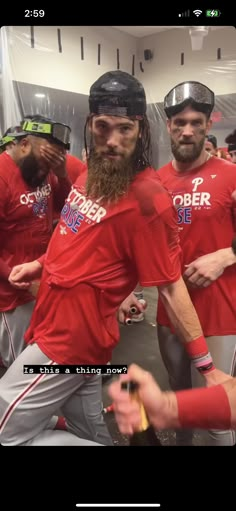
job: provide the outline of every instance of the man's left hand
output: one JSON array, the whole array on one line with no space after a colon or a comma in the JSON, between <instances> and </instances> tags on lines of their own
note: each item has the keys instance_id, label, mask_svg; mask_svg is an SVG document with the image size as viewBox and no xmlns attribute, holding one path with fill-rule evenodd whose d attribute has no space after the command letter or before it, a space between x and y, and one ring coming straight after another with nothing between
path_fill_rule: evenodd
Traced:
<instances>
[{"instance_id":1,"label":"man's left hand","mask_svg":"<svg viewBox=\"0 0 236 511\"><path fill-rule=\"evenodd\" d=\"M186 266L186 270L183 275L184 280L188 288L193 288L208 287L211 283L218 279L223 273L225 268L223 251L219 250L218 251L202 256L197 259Z\"/></svg>"},{"instance_id":2,"label":"man's left hand","mask_svg":"<svg viewBox=\"0 0 236 511\"><path fill-rule=\"evenodd\" d=\"M204 375L206 382L206 386L209 387L220 384L224 383L226 380L233 379L233 378L231 375L227 374L220 370L216 368L205 375Z\"/></svg>"}]
</instances>

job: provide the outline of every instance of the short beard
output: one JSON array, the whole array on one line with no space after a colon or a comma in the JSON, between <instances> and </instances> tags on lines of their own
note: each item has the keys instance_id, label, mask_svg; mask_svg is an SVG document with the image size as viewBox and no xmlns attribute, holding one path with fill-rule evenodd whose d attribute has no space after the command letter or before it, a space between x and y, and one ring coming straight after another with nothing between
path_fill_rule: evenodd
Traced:
<instances>
[{"instance_id":1,"label":"short beard","mask_svg":"<svg viewBox=\"0 0 236 511\"><path fill-rule=\"evenodd\" d=\"M198 143L198 145L194 145L194 144L183 146L180 143L176 144L172 139L171 142L171 147L172 153L176 161L184 163L191 163L196 160L197 160L201 153L205 143L205 138Z\"/></svg>"},{"instance_id":2,"label":"short beard","mask_svg":"<svg viewBox=\"0 0 236 511\"><path fill-rule=\"evenodd\" d=\"M88 174L86 186L86 192L88 196L95 200L100 199L100 203L115 203L128 192L129 187L137 172L135 168L134 161L132 158L123 158L122 160L118 161L109 160L104 154L100 155L91 151L88 160Z\"/></svg>"}]
</instances>

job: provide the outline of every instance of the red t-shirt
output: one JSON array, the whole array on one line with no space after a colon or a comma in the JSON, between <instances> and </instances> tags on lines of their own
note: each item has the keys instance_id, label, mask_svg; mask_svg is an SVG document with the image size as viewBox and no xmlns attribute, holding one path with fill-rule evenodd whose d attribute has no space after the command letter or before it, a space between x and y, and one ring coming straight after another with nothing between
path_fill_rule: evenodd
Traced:
<instances>
[{"instance_id":1,"label":"red t-shirt","mask_svg":"<svg viewBox=\"0 0 236 511\"><path fill-rule=\"evenodd\" d=\"M87 166L79 159L73 155L72 155L68 153L66 155L66 168L67 174L72 184L74 184L78 177L86 170ZM58 211L58 209L54 211L53 218L54 222L59 220L61 211Z\"/></svg>"},{"instance_id":2,"label":"red t-shirt","mask_svg":"<svg viewBox=\"0 0 236 511\"><path fill-rule=\"evenodd\" d=\"M34 299L31 293L21 290L16 290L8 281L9 274L13 266L36 259L45 252L52 233L52 223L53 209L61 210L71 188L71 183L67 178L58 180L51 172L42 186L35 188L30 188L23 179L19 168L8 154L5 152L0 155L0 311L4 311L11 310L18 306L33 300Z\"/></svg>"},{"instance_id":3,"label":"red t-shirt","mask_svg":"<svg viewBox=\"0 0 236 511\"><path fill-rule=\"evenodd\" d=\"M73 184L81 174L85 171L87 167L85 163L83 163L80 159L75 156L68 153L66 156L66 169L69 177L72 183Z\"/></svg>"},{"instance_id":4,"label":"red t-shirt","mask_svg":"<svg viewBox=\"0 0 236 511\"><path fill-rule=\"evenodd\" d=\"M115 205L105 206L85 196L86 172L78 179L71 191L62 212L60 221L55 230L48 248L44 263L44 271L35 309L30 326L26 334L26 342L37 342L41 350L50 358L60 364L102 364L110 360L112 350L119 340L119 329L116 317L118 307L134 288L138 281L144 286L154 286L177 281L181 275L180 252L176 215L171 198L156 179L156 172L149 168L139 173L130 187L128 194Z\"/></svg>"},{"instance_id":5,"label":"red t-shirt","mask_svg":"<svg viewBox=\"0 0 236 511\"><path fill-rule=\"evenodd\" d=\"M222 159L212 157L203 165L190 171L184 172L177 172L170 162L158 171L158 177L172 195L174 203L177 208L180 242L183 253L183 263L182 272L186 271L185 264L189 264L200 256L214 252L220 249L230 247L236 226L235 217L236 206L231 196L232 192L236 189L236 169L234 165ZM232 265L225 270L221 277L214 282L207 288L189 289L190 296L198 314L205 336L227 335L236 334L236 265ZM159 300L157 315L157 322L162 325L170 326L169 320L161 301Z\"/></svg>"}]
</instances>

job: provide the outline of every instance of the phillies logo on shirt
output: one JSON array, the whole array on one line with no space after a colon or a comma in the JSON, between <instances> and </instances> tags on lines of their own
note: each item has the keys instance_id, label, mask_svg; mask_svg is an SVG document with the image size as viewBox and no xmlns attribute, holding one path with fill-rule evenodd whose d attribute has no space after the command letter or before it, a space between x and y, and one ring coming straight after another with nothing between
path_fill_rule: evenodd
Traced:
<instances>
[{"instance_id":1,"label":"phillies logo on shirt","mask_svg":"<svg viewBox=\"0 0 236 511\"><path fill-rule=\"evenodd\" d=\"M198 191L198 187L203 184L204 181L202 177L197 177L192 180L193 187L192 192L188 193L179 191L172 192L173 203L177 210L178 218L178 224L191 224L192 218L192 208L194 207L195 210L203 208L208 210L211 206L210 197L211 197L210 193L206 192L202 192Z\"/></svg>"},{"instance_id":2,"label":"phillies logo on shirt","mask_svg":"<svg viewBox=\"0 0 236 511\"><path fill-rule=\"evenodd\" d=\"M195 192L196 191L199 185L203 183L203 178L199 177L198 178L194 178L192 181L193 185L194 183L193 192Z\"/></svg>"},{"instance_id":3,"label":"phillies logo on shirt","mask_svg":"<svg viewBox=\"0 0 236 511\"><path fill-rule=\"evenodd\" d=\"M181 206L185 207L196 206L196 207L205 206L209 207L211 206L210 199L211 195L207 192L201 192L197 191L198 187L203 183L203 178L198 177L192 180L193 185L194 185L191 193L183 193L175 192L175 194L173 198L174 205L177 206Z\"/></svg>"},{"instance_id":4,"label":"phillies logo on shirt","mask_svg":"<svg viewBox=\"0 0 236 511\"><path fill-rule=\"evenodd\" d=\"M61 213L61 216L67 226L72 232L77 233L82 221L85 220L89 224L95 223L99 223L106 214L107 213L105 208L100 206L98 201L94 201L88 198L84 195L74 188L73 187L64 206Z\"/></svg>"}]
</instances>

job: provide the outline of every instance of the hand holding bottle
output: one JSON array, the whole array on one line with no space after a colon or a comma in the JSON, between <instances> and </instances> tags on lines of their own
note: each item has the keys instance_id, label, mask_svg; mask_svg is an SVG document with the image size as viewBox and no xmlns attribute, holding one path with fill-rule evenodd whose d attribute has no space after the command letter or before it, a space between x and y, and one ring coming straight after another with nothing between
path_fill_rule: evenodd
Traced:
<instances>
[{"instance_id":1,"label":"hand holding bottle","mask_svg":"<svg viewBox=\"0 0 236 511\"><path fill-rule=\"evenodd\" d=\"M140 431L142 422L142 410L138 401L133 399L127 391L121 389L121 385L125 382L136 382L138 385L138 394L148 416L149 422L151 424L157 429L165 428L165 414L167 394L161 391L151 374L145 371L135 364L133 364L129 367L127 375L122 375L119 380L111 384L108 392L113 401L115 416L121 433L128 435L133 435L135 432Z\"/></svg>"},{"instance_id":2,"label":"hand holding bottle","mask_svg":"<svg viewBox=\"0 0 236 511\"><path fill-rule=\"evenodd\" d=\"M161 443L157 437L156 431L150 423L147 416L146 411L140 398L138 392L139 386L136 382L133 381L129 382L121 382L121 388L127 391L130 395L133 400L136 400L139 405L140 411L141 420L140 422L139 429L133 433L130 437L130 446L161 446Z\"/></svg>"},{"instance_id":3,"label":"hand holding bottle","mask_svg":"<svg viewBox=\"0 0 236 511\"><path fill-rule=\"evenodd\" d=\"M149 422L155 430L183 428L212 429L219 429L224 430L235 429L236 418L236 379L226 375L220 372L224 382L217 385L212 381L210 387L181 390L176 392L166 391L162 392L158 386L150 373L145 371L138 366L133 364L130 367L127 374L120 377L119 381L112 383L109 389L109 393L112 399L114 408L115 416L121 433L128 435L133 435L139 430L142 423L140 409L140 405L136 400L132 400L127 390L122 390L121 386L125 382L136 382L138 385L138 394L147 414ZM148 445L157 445L149 443Z\"/></svg>"}]
</instances>

